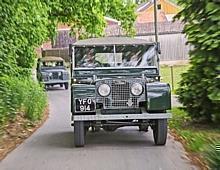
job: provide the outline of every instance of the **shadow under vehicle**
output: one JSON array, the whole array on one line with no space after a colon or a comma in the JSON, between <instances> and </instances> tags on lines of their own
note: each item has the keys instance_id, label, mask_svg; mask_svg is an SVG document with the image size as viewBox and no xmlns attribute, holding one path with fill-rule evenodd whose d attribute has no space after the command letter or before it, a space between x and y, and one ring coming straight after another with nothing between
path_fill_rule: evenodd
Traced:
<instances>
[{"instance_id":1,"label":"shadow under vehicle","mask_svg":"<svg viewBox=\"0 0 220 170\"><path fill-rule=\"evenodd\" d=\"M63 87L63 85L65 89L68 89L69 85L69 73L67 69L64 64L64 60L60 57L59 57L47 56L49 57L45 57L38 59L37 66L37 79L45 85L45 88L50 87L48 86L60 85L60 87Z\"/></svg>"},{"instance_id":2,"label":"shadow under vehicle","mask_svg":"<svg viewBox=\"0 0 220 170\"><path fill-rule=\"evenodd\" d=\"M74 138L75 146L80 147L84 146L86 133L89 129L96 130L102 128L107 131L113 131L120 127L127 126L138 126L140 131L147 131L150 126L153 131L154 141L156 145L165 145L167 137L167 119L171 118L171 114L165 111L171 109L171 94L169 84L160 82L158 48L157 43L150 43L144 40L124 37L105 37L103 38L95 38L79 41L74 44L70 45L71 67L71 100L72 124L74 127Z\"/></svg>"}]
</instances>

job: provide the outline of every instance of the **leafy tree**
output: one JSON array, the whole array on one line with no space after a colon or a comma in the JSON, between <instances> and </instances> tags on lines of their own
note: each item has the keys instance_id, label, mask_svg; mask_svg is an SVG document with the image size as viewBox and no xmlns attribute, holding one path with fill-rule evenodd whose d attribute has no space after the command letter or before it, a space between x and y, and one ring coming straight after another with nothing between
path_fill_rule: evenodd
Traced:
<instances>
[{"instance_id":1,"label":"leafy tree","mask_svg":"<svg viewBox=\"0 0 220 170\"><path fill-rule=\"evenodd\" d=\"M119 20L125 32L129 34L134 34L133 24L135 20L136 16L134 12L136 6L132 2L123 0L73 0L75 1L69 0L55 0L49 1L45 0L48 5L51 9L49 13L49 19L52 24L53 22L52 29L56 28L57 23L61 22L62 23L66 23L72 27L72 33L76 34L77 33L84 37L90 37L99 36L103 35L106 24L103 16L109 16ZM51 36L54 37L54 31Z\"/></svg>"},{"instance_id":2,"label":"leafy tree","mask_svg":"<svg viewBox=\"0 0 220 170\"><path fill-rule=\"evenodd\" d=\"M190 62L191 66L187 72L188 73L183 74L180 83L180 87L177 91L180 100L183 104L188 112L193 118L198 119L204 119L210 121L220 121L220 97L220 81L218 77L218 71L220 64L220 20L220 4L218 1L208 0L179 0L179 4L184 8L182 10L176 17L182 20L185 24L184 31L187 35L188 41L194 48L190 51Z\"/></svg>"},{"instance_id":3,"label":"leafy tree","mask_svg":"<svg viewBox=\"0 0 220 170\"><path fill-rule=\"evenodd\" d=\"M1 25L0 32L0 39L1 43L0 48L0 74L11 74L16 75L25 70L26 69L31 69L34 63L35 53L35 48L42 44L46 38L48 34L47 27L47 23L48 13L47 15L48 7L44 4L37 0L28 1L26 0L20 0L16 1L12 0L9 0L1 2L0 7L0 21Z\"/></svg>"},{"instance_id":4,"label":"leafy tree","mask_svg":"<svg viewBox=\"0 0 220 170\"><path fill-rule=\"evenodd\" d=\"M57 24L61 22L69 24L72 28L73 33L77 32L86 37L97 36L103 35L103 32L106 24L104 18L105 15L111 16L123 22L121 23L126 33L131 34L134 32L133 27L133 23L135 19L134 9L135 5L129 2L118 0L52 0L9 0L0 2L0 21L1 25L0 30L0 74L11 74L16 75L20 73L23 75L31 75L27 74L33 66L35 57L35 49L40 46L43 42L49 38L51 39L55 36Z\"/></svg>"}]
</instances>

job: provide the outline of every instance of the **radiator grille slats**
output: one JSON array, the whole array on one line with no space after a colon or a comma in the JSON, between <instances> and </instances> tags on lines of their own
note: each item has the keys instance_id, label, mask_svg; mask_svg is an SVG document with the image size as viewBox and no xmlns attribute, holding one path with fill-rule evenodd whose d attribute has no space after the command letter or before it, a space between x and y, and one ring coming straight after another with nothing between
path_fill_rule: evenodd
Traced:
<instances>
[{"instance_id":1,"label":"radiator grille slats","mask_svg":"<svg viewBox=\"0 0 220 170\"><path fill-rule=\"evenodd\" d=\"M126 79L127 80L109 80L101 83L105 83L109 85L111 89L111 92L109 96L105 97L98 96L98 100L102 102L103 104L104 109L121 109L138 108L139 106L139 99L142 99L143 101L143 95L139 96L133 96L131 93L130 86L131 88L132 83L134 83L134 81Z\"/></svg>"},{"instance_id":2,"label":"radiator grille slats","mask_svg":"<svg viewBox=\"0 0 220 170\"><path fill-rule=\"evenodd\" d=\"M58 80L62 80L62 72L60 76L59 77L59 72L52 72L52 79Z\"/></svg>"},{"instance_id":3,"label":"radiator grille slats","mask_svg":"<svg viewBox=\"0 0 220 170\"><path fill-rule=\"evenodd\" d=\"M119 82L113 81L111 86L112 92L112 100L119 100L117 101L123 100L121 101L125 100L128 100L130 97L130 87L128 82L124 81Z\"/></svg>"},{"instance_id":4,"label":"radiator grille slats","mask_svg":"<svg viewBox=\"0 0 220 170\"><path fill-rule=\"evenodd\" d=\"M58 72L53 72L52 75L53 79L59 79Z\"/></svg>"}]
</instances>

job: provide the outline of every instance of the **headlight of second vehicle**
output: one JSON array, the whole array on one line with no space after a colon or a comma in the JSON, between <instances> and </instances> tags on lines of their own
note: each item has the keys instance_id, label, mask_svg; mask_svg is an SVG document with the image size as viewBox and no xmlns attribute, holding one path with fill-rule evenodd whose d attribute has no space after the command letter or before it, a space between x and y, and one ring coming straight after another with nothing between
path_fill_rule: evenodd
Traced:
<instances>
[{"instance_id":1,"label":"headlight of second vehicle","mask_svg":"<svg viewBox=\"0 0 220 170\"><path fill-rule=\"evenodd\" d=\"M138 96L142 94L143 90L143 86L139 83L134 83L131 87L131 92L134 96Z\"/></svg>"},{"instance_id":2,"label":"headlight of second vehicle","mask_svg":"<svg viewBox=\"0 0 220 170\"><path fill-rule=\"evenodd\" d=\"M105 97L109 95L110 93L110 86L106 84L101 84L98 88L98 92L101 96Z\"/></svg>"}]
</instances>

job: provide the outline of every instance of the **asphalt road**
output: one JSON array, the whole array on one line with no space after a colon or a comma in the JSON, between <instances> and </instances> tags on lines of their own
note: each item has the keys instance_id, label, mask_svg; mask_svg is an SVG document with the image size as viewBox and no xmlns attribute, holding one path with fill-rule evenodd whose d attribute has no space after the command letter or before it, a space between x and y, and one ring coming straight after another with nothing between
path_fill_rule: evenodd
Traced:
<instances>
[{"instance_id":1,"label":"asphalt road","mask_svg":"<svg viewBox=\"0 0 220 170\"><path fill-rule=\"evenodd\" d=\"M0 162L0 169L3 170L172 170L176 169L179 170L198 169L189 163L191 162L186 158L184 150L180 143L174 141L173 137L169 135L166 146L154 146L153 139L151 131L146 133L137 131L139 130L134 127L118 129L116 132L105 132L103 131L94 133L90 132L86 137L86 146L83 148L74 148L73 141L73 130L70 125L70 99L69 92L58 88L48 91L50 110L49 118L44 125L40 128L29 138L22 144L9 154L4 160Z\"/></svg>"}]
</instances>

